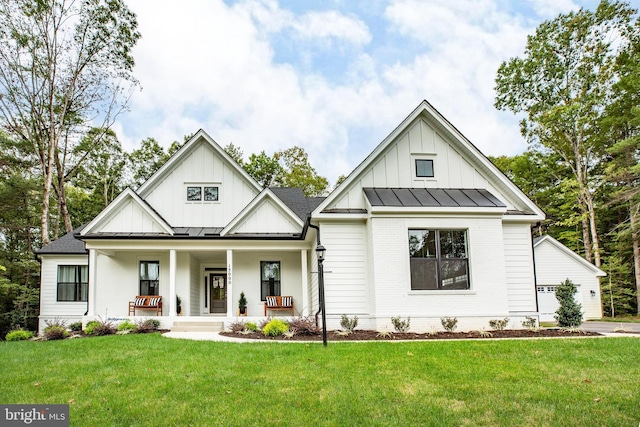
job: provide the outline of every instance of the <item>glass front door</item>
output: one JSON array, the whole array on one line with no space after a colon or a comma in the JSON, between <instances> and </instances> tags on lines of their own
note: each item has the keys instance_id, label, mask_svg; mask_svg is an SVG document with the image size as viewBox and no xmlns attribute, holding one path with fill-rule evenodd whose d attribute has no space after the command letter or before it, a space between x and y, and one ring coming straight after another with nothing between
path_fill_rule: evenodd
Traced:
<instances>
[{"instance_id":1,"label":"glass front door","mask_svg":"<svg viewBox=\"0 0 640 427\"><path fill-rule=\"evenodd\" d=\"M209 313L227 313L227 297L226 274L214 273L209 273L208 281L209 283Z\"/></svg>"}]
</instances>

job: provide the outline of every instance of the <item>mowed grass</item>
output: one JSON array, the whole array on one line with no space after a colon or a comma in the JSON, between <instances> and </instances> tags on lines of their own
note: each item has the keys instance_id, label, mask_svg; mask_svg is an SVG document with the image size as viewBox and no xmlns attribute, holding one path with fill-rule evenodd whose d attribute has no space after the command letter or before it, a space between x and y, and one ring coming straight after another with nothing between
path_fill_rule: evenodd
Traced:
<instances>
[{"instance_id":1,"label":"mowed grass","mask_svg":"<svg viewBox=\"0 0 640 427\"><path fill-rule=\"evenodd\" d=\"M46 342L0 342L0 403L70 403L71 426L385 426L389 425L406 426L637 426L640 422L640 338L473 341L330 343L327 349L316 343L250 343L244 344L167 339L158 334L113 336Z\"/></svg>"}]
</instances>

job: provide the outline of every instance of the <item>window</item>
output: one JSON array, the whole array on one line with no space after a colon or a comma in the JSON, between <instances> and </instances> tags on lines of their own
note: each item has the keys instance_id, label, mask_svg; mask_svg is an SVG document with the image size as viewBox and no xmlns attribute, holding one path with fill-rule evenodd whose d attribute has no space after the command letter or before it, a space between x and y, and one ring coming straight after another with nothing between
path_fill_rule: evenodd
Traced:
<instances>
[{"instance_id":1,"label":"window","mask_svg":"<svg viewBox=\"0 0 640 427\"><path fill-rule=\"evenodd\" d=\"M88 301L88 267L85 265L58 265L57 282L57 301Z\"/></svg>"},{"instance_id":2,"label":"window","mask_svg":"<svg viewBox=\"0 0 640 427\"><path fill-rule=\"evenodd\" d=\"M469 289L470 285L468 273L467 234L466 230L409 230L409 248L412 290L428 290Z\"/></svg>"},{"instance_id":3,"label":"window","mask_svg":"<svg viewBox=\"0 0 640 427\"><path fill-rule=\"evenodd\" d=\"M419 159L415 159L416 169L416 177L434 177L433 160Z\"/></svg>"},{"instance_id":4,"label":"window","mask_svg":"<svg viewBox=\"0 0 640 427\"><path fill-rule=\"evenodd\" d=\"M265 301L267 296L277 296L281 295L281 276L280 261L260 261L261 279L261 300Z\"/></svg>"},{"instance_id":5,"label":"window","mask_svg":"<svg viewBox=\"0 0 640 427\"><path fill-rule=\"evenodd\" d=\"M204 200L205 202L218 201L219 199L219 186L195 186L191 185L186 187L187 189L187 202L200 202Z\"/></svg>"},{"instance_id":6,"label":"window","mask_svg":"<svg viewBox=\"0 0 640 427\"><path fill-rule=\"evenodd\" d=\"M140 261L140 277L139 284L140 291L139 295L159 295L159 261Z\"/></svg>"}]
</instances>

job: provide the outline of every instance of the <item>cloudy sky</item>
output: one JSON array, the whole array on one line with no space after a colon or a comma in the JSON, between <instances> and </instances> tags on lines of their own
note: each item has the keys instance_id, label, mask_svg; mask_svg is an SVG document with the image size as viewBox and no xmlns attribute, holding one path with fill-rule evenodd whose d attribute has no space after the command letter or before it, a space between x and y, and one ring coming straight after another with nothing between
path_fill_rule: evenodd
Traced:
<instances>
[{"instance_id":1,"label":"cloudy sky","mask_svg":"<svg viewBox=\"0 0 640 427\"><path fill-rule=\"evenodd\" d=\"M497 112L493 106L495 72L502 61L522 54L527 36L544 20L580 7L595 8L597 0L236 0L126 0L130 8L137 14L142 37L135 49L135 74L143 88L132 97L130 112L120 116L115 128L127 151L138 146L143 138L153 137L165 146L202 128L223 147L231 142L243 149L245 157L263 150L269 153L296 145L305 147L316 170L333 184L339 175L347 174L425 98L486 155L516 155L527 147L518 130L518 118L507 112Z\"/></svg>"}]
</instances>

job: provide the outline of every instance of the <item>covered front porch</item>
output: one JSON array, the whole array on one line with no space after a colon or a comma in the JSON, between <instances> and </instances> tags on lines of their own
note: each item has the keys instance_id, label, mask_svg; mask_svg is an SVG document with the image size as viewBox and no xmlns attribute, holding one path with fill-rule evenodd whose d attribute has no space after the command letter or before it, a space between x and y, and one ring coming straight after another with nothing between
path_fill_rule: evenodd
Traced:
<instances>
[{"instance_id":1,"label":"covered front porch","mask_svg":"<svg viewBox=\"0 0 640 427\"><path fill-rule=\"evenodd\" d=\"M157 242L141 242L133 248L130 240L126 246L117 242L95 241L87 242L89 253L89 289L85 322L98 317L116 322L128 319L157 318L164 329L171 329L176 322L195 325L216 322L227 324L240 318L238 299L243 291L247 301L245 320L258 322L264 318L264 300L267 295L279 295L292 296L294 303L294 315L309 315L311 310L310 297L310 266L315 257L306 241L227 242L226 247L216 247L215 243L193 242L189 245L182 245L174 240L170 248ZM162 298L162 314L154 310L135 309L135 315L130 315L129 304L141 295L154 295ZM275 311L266 315L289 316L289 312Z\"/></svg>"}]
</instances>

